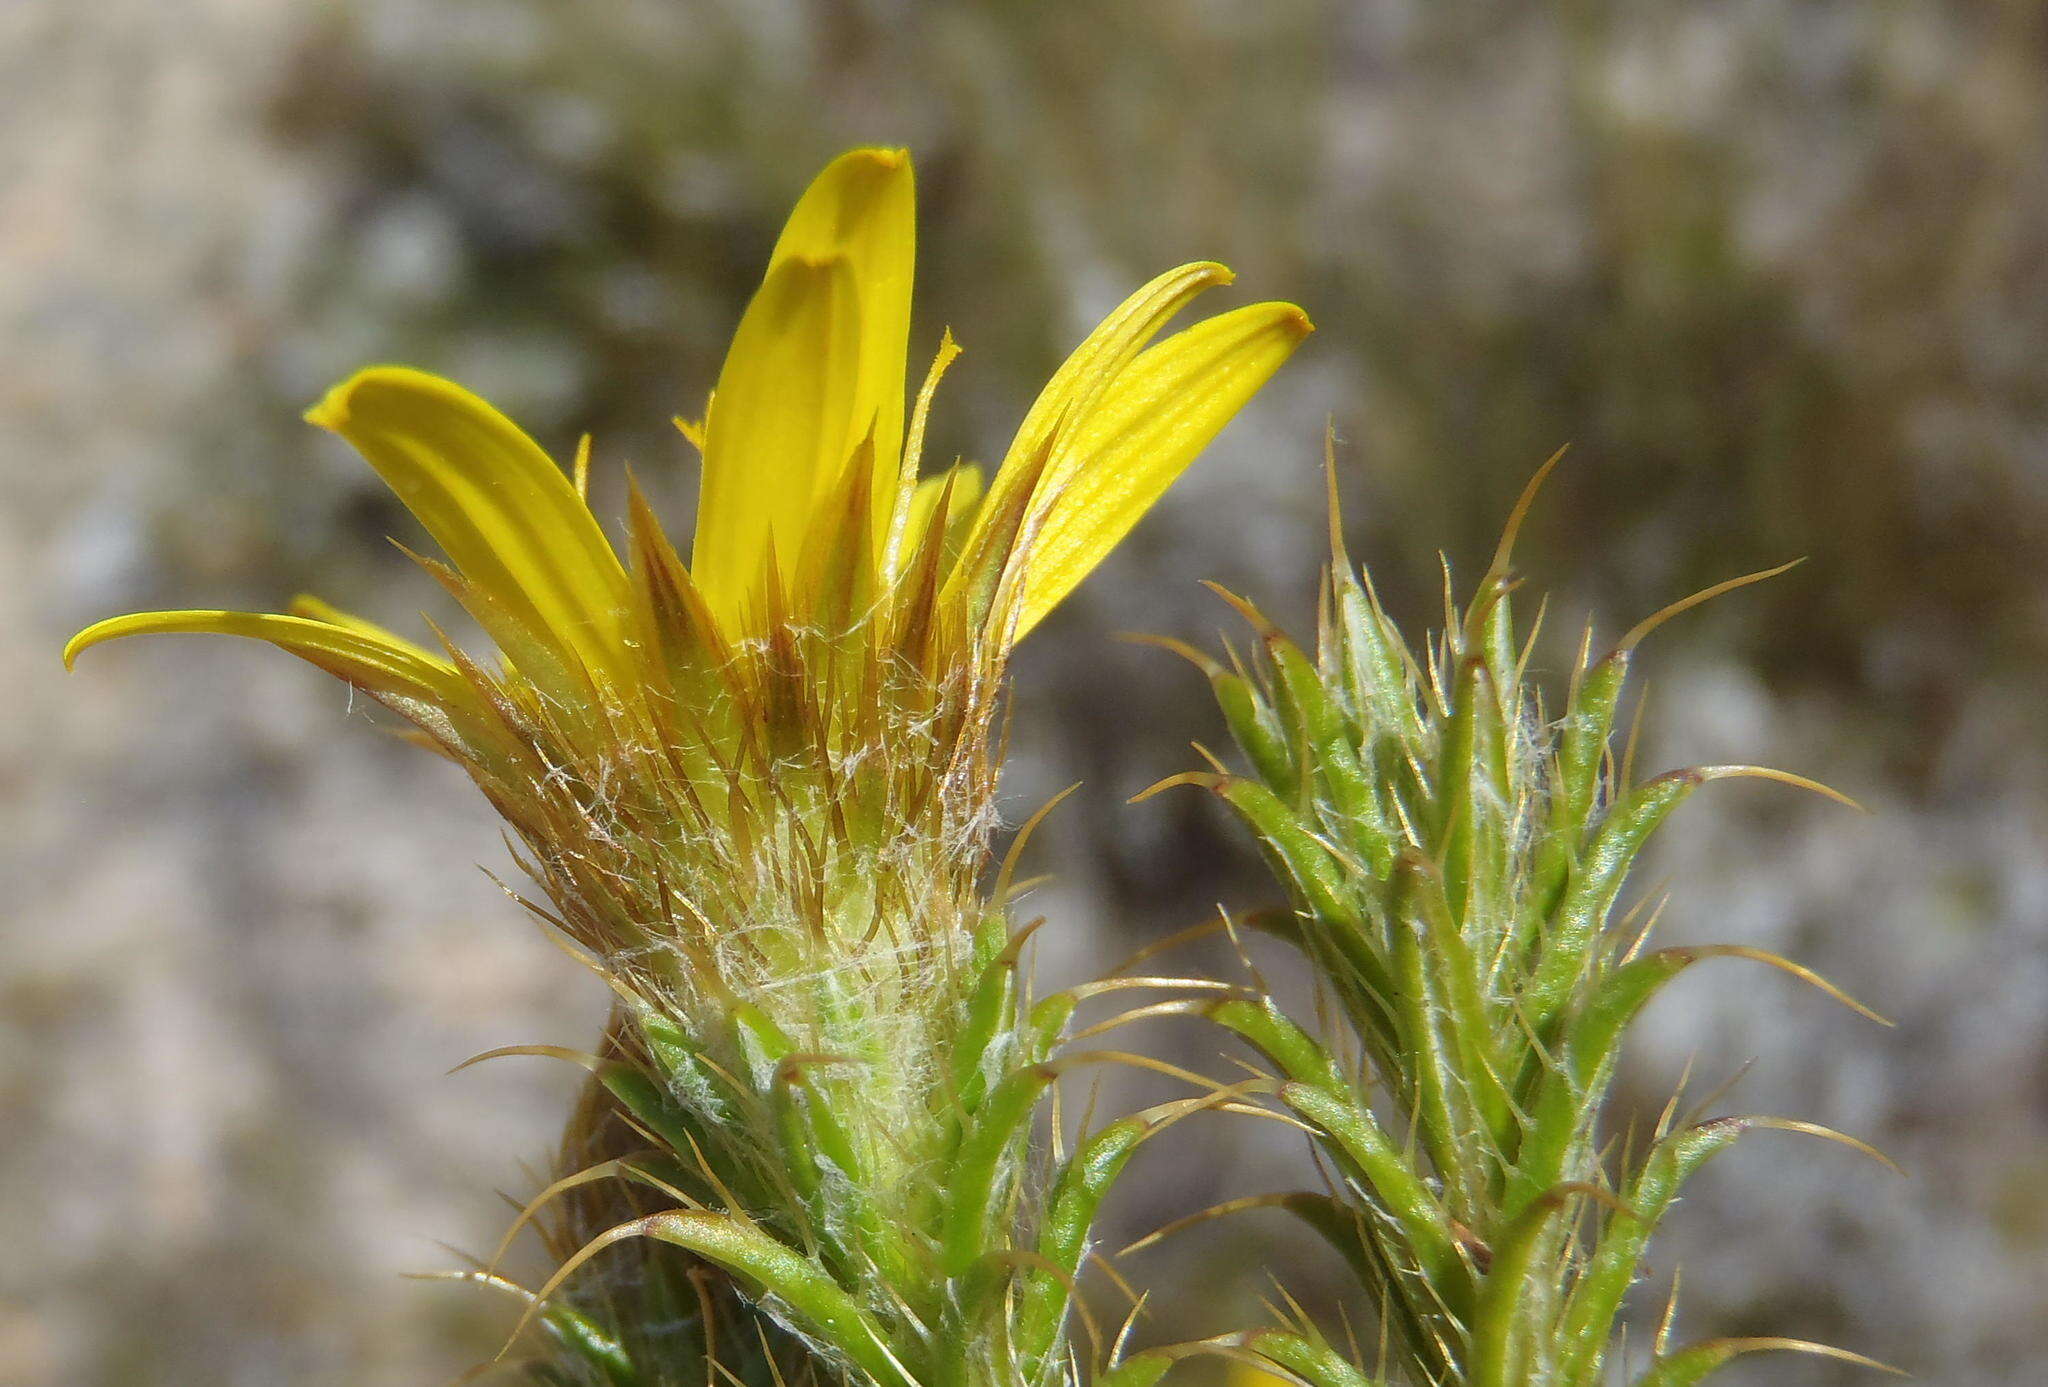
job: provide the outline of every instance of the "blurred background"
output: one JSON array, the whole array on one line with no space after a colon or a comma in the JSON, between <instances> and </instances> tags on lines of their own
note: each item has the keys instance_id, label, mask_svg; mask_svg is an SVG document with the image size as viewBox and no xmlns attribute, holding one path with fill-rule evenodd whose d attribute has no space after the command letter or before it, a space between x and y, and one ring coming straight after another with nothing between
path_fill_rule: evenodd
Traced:
<instances>
[{"instance_id":1,"label":"blurred background","mask_svg":"<svg viewBox=\"0 0 2048 1387\"><path fill-rule=\"evenodd\" d=\"M502 861L494 821L456 772L387 738L348 691L275 652L230 642L147 642L96 653L67 680L55 652L79 624L138 606L274 606L302 587L402 626L430 595L384 536L413 530L365 467L297 414L347 370L389 358L461 378L562 453L587 429L613 478L629 460L687 511L692 466L665 420L698 408L786 208L815 168L852 142L905 143L920 163L923 243L914 372L949 323L968 349L942 394L934 451L991 458L1058 357L1129 287L1179 259L1219 257L1240 271L1232 299L1293 297L1321 332L1023 658L1009 801L1013 821L1073 779L1086 783L1039 841L1044 982L1083 979L1147 940L1270 895L1252 855L1203 795L1123 801L1222 737L1202 683L1170 657L1111 639L1138 628L1213 644L1228 615L1196 582L1214 577L1305 625L1322 548L1321 433L1334 420L1352 544L1414 631L1439 611L1437 554L1475 575L1518 488L1559 443L1574 444L1524 536L1521 569L1551 599L1553 675L1588 619L1605 638L1694 587L1803 554L1805 567L1684 618L1649 643L1645 765L1760 760L1821 777L1863 800L1865 817L1769 785L1719 785L1688 806L1643 883L1673 891L1664 938L1758 944L1810 963L1900 1022L1884 1032L1779 978L1721 963L1681 982L1637 1029L1629 1094L1654 1108L1694 1058L1694 1095L1756 1062L1724 1107L1806 1116L1878 1142L1907 1169L1902 1181L1840 1149L1765 1134L1714 1164L1669 1225L1646 1300L1683 1264L1682 1334L1786 1334L1838 1342L1953 1387L2048 1379L2048 124L2048 10L2032 0L1147 1L901 0L306 0L7 0L0 8L0 781L0 1381L30 1385L438 1383L494 1351L510 1315L475 1291L399 1279L489 1247L550 1150L576 1077L526 1059L442 1074L494 1044L588 1041L605 1002L477 869ZM1271 1271L1327 1310L1332 1267L1256 1213L1125 1260L1124 1274L1157 1290L1153 1340L1256 1321ZM1132 1235L1207 1202L1310 1179L1304 1151L1265 1125L1214 1119L1126 1179L1117 1218ZM1772 1357L1729 1373L1732 1384L1868 1382L1843 1366ZM1220 1068L1215 1038L1164 1027L1133 1042Z\"/></svg>"}]
</instances>

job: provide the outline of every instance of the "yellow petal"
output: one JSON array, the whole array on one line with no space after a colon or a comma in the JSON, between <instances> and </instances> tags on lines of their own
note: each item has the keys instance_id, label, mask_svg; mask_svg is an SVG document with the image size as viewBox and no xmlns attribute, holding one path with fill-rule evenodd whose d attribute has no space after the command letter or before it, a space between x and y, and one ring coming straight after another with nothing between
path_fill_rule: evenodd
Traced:
<instances>
[{"instance_id":1,"label":"yellow petal","mask_svg":"<svg viewBox=\"0 0 2048 1387\"><path fill-rule=\"evenodd\" d=\"M819 174L793 209L772 253L769 270L788 260L820 261L844 256L852 272L859 317L859 362L847 431L849 450L873 428L873 476L868 484L875 508L874 537L877 548L886 534L896 498L896 468L903 442L907 360L915 254L915 199L913 167L906 150L863 148L839 156Z\"/></svg>"},{"instance_id":2,"label":"yellow petal","mask_svg":"<svg viewBox=\"0 0 2048 1387\"><path fill-rule=\"evenodd\" d=\"M1290 303L1265 303L1234 310L1191 327L1144 352L1119 375L1099 402L1075 427L1070 444L1072 469L1054 497L1028 553L1023 601L1015 636L1020 639L1103 559L1313 330L1308 318Z\"/></svg>"},{"instance_id":3,"label":"yellow petal","mask_svg":"<svg viewBox=\"0 0 2048 1387\"><path fill-rule=\"evenodd\" d=\"M1226 267L1212 262L1191 262L1160 275L1129 296L1070 355L1040 393L1013 440L1004 464L1035 455L1051 432L1086 413L1114 379L1164 326L1202 291L1230 284L1234 276Z\"/></svg>"},{"instance_id":4,"label":"yellow petal","mask_svg":"<svg viewBox=\"0 0 2048 1387\"><path fill-rule=\"evenodd\" d=\"M74 636L63 651L67 669L80 652L98 644L129 635L163 633L207 633L233 635L266 641L305 659L372 694L389 695L446 708L467 701L467 686L453 664L429 655L405 641L388 641L358 629L304 617L212 610L190 610L130 614L95 623Z\"/></svg>"},{"instance_id":5,"label":"yellow petal","mask_svg":"<svg viewBox=\"0 0 2048 1387\"><path fill-rule=\"evenodd\" d=\"M956 597L990 582L990 570L1004 562L1011 539L1000 527L1015 524L1025 511L1023 490L1060 482L1072 454L1061 445L1060 432L1084 417L1116 376L1177 312L1201 292L1231 282L1230 270L1213 262L1196 262L1167 271L1131 295L1073 352L1041 392L1015 436L969 540L965 560L949 582L949 594Z\"/></svg>"},{"instance_id":6,"label":"yellow petal","mask_svg":"<svg viewBox=\"0 0 2048 1387\"><path fill-rule=\"evenodd\" d=\"M624 683L621 631L626 603L626 577L599 525L564 473L525 433L487 403L453 383L407 368L377 367L361 372L332 391L306 418L348 439L427 529L465 578L565 654Z\"/></svg>"},{"instance_id":7,"label":"yellow petal","mask_svg":"<svg viewBox=\"0 0 2048 1387\"><path fill-rule=\"evenodd\" d=\"M785 259L770 271L735 334L710 407L691 571L713 612L730 633L741 630L743 612L759 598L771 545L785 591L792 587L813 509L833 489L852 450L852 405L859 373L859 326L853 275L844 256L823 260Z\"/></svg>"}]
</instances>

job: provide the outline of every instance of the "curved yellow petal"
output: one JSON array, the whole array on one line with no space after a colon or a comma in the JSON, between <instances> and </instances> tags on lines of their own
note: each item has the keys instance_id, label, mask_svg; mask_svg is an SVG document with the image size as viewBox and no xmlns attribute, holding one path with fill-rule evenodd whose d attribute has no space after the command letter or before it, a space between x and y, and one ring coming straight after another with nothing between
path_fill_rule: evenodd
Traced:
<instances>
[{"instance_id":1,"label":"curved yellow petal","mask_svg":"<svg viewBox=\"0 0 2048 1387\"><path fill-rule=\"evenodd\" d=\"M727 631L737 633L747 606L757 600L771 547L786 591L792 587L813 510L832 491L853 449L852 409L860 371L859 319L852 269L843 255L820 260L789 257L771 269L741 321L723 368L706 423L706 444L691 570L706 601Z\"/></svg>"},{"instance_id":2,"label":"curved yellow petal","mask_svg":"<svg viewBox=\"0 0 2048 1387\"><path fill-rule=\"evenodd\" d=\"M1229 285L1235 277L1227 267L1214 262L1192 262L1165 272L1135 291L1104 319L1070 355L1042 390L1017 431L1004 466L1037 453L1054 430L1086 413L1114 379L1159 331L1197 296L1210 289ZM1002 489L1002 474L998 472L997 491Z\"/></svg>"},{"instance_id":3,"label":"curved yellow petal","mask_svg":"<svg viewBox=\"0 0 2048 1387\"><path fill-rule=\"evenodd\" d=\"M359 373L332 390L306 417L352 443L433 537L465 578L584 667L624 681L623 623L628 589L623 571L601 528L567 476L524 432L486 402L454 383L405 367L374 367Z\"/></svg>"},{"instance_id":4,"label":"curved yellow petal","mask_svg":"<svg viewBox=\"0 0 2048 1387\"><path fill-rule=\"evenodd\" d=\"M1199 453L1246 404L1313 329L1301 309L1286 303L1262 303L1228 312L1184 330L1144 352L1117 376L1095 407L1074 427L1070 443L1072 470L1053 497L1026 559L1024 594L1016 632L1018 640L1073 590L1129 531Z\"/></svg>"},{"instance_id":5,"label":"curved yellow petal","mask_svg":"<svg viewBox=\"0 0 2048 1387\"><path fill-rule=\"evenodd\" d=\"M897 466L903 444L908 351L916 243L914 170L907 150L862 147L839 156L817 176L793 209L770 257L769 272L786 260L821 261L843 256L851 270L858 310L858 366L847 431L849 450L872 428L874 444L869 492L874 506L874 538L877 549L887 533L897 494Z\"/></svg>"},{"instance_id":6,"label":"curved yellow petal","mask_svg":"<svg viewBox=\"0 0 2048 1387\"><path fill-rule=\"evenodd\" d=\"M1034 497L1059 484L1072 458L1063 433L1088 414L1107 387L1168 321L1202 291L1232 282L1229 269L1213 262L1196 262L1163 273L1131 295L1078 346L1043 389L1018 430L969 537L963 563L949 581L949 595L957 598L988 585L1004 561Z\"/></svg>"},{"instance_id":7,"label":"curved yellow petal","mask_svg":"<svg viewBox=\"0 0 2048 1387\"><path fill-rule=\"evenodd\" d=\"M468 701L468 686L454 666L402 641L386 640L356 629L306 617L213 610L185 610L129 614L95 623L73 636L62 654L68 669L82 651L110 640L137 634L202 633L233 635L266 641L309 661L372 694L388 695L447 708Z\"/></svg>"}]
</instances>

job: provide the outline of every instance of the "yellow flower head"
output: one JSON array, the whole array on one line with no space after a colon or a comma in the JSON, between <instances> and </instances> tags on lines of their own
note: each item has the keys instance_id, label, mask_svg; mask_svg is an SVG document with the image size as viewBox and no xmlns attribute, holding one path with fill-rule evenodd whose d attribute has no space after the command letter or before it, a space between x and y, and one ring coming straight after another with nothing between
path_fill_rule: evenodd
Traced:
<instances>
[{"instance_id":1,"label":"yellow flower head","mask_svg":"<svg viewBox=\"0 0 2048 1387\"><path fill-rule=\"evenodd\" d=\"M446 558L422 558L498 648L491 668L443 639L435 652L307 596L282 615L186 610L115 617L78 633L64 656L123 634L195 630L262 638L324 668L411 719L428 743L464 766L516 833L547 902L529 906L579 947L620 1000L596 1073L642 1133L669 1150L657 1187L726 1209L727 1260L810 1308L807 1323L871 1376L890 1381L894 1354L991 1362L1013 1340L1051 1361L1066 1270L1016 1298L963 1296L955 1282L984 1264L1021 1265L1008 1222L1027 1125L984 1151L962 1120L990 1076L1023 1062L1028 1098L1049 1038L1020 1022L1004 906L1007 876L985 887L1007 652L1080 582L1297 346L1311 326L1291 304L1254 304L1154 341L1172 316L1230 274L1217 264L1184 265L1143 286L1088 336L1039 395L988 488L971 466L919 477L926 413L955 347L947 336L912 408L905 407L915 222L912 167L903 152L866 149L836 159L798 202L735 336L704 421L678 424L703 455L699 516L687 566L637 487L630 489L622 554L586 504L587 444L568 474L512 422L462 387L408 368L372 367L337 386L307 417L350 441L411 511Z\"/></svg>"},{"instance_id":2,"label":"yellow flower head","mask_svg":"<svg viewBox=\"0 0 2048 1387\"><path fill-rule=\"evenodd\" d=\"M888 855L916 840L950 863L974 862L988 822L989 731L1007 650L1080 582L1311 331L1297 307L1269 302L1227 312L1153 343L1171 317L1230 272L1203 262L1164 273L1123 302L1071 355L1031 407L990 487L971 466L920 479L924 419L940 376L957 351L948 336L910 410L906 374L915 234L913 167L904 151L860 148L829 164L795 207L737 330L703 423L677 423L702 452L701 504L687 566L636 487L630 495L623 558L586 503L587 446L569 474L500 412L456 384L405 367L371 367L337 386L306 417L350 441L426 529L447 560L423 559L497 645L495 671L445 642L435 652L307 596L282 614L174 610L115 617L79 632L64 654L137 632L201 631L261 638L315 663L412 719L436 747L465 765L525 840L572 933L607 960L642 955L653 940L710 941L683 971L693 991L792 966L791 937L889 934L902 905L929 922L930 875ZM732 922L778 911L777 927L735 931Z\"/></svg>"}]
</instances>

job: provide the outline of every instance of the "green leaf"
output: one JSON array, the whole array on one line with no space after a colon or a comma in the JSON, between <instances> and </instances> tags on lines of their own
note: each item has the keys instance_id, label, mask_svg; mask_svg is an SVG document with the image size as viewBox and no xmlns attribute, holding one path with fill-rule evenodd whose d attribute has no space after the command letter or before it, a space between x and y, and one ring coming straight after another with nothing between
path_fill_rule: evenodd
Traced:
<instances>
[{"instance_id":1,"label":"green leaf","mask_svg":"<svg viewBox=\"0 0 2048 1387\"><path fill-rule=\"evenodd\" d=\"M1055 1076L1051 1068L1037 1064L1012 1072L998 1085L968 1126L951 1170L945 1174L947 1200L940 1241L940 1270L948 1277L962 1276L991 1248L990 1229L1001 1194L1000 1175L1027 1137L1036 1103Z\"/></svg>"},{"instance_id":2,"label":"green leaf","mask_svg":"<svg viewBox=\"0 0 2048 1387\"><path fill-rule=\"evenodd\" d=\"M565 1306L551 1305L542 1313L542 1321L564 1350L599 1370L611 1387L639 1387L640 1376L623 1347L588 1318Z\"/></svg>"},{"instance_id":3,"label":"green leaf","mask_svg":"<svg viewBox=\"0 0 2048 1387\"><path fill-rule=\"evenodd\" d=\"M1636 1387L1693 1387L1738 1356L1755 1352L1788 1351L1829 1358L1889 1373L1903 1375L1900 1370L1862 1355L1820 1343L1780 1337L1715 1339L1688 1346L1659 1359L1637 1382Z\"/></svg>"},{"instance_id":4,"label":"green leaf","mask_svg":"<svg viewBox=\"0 0 2048 1387\"><path fill-rule=\"evenodd\" d=\"M1105 1370L1095 1378L1095 1387L1153 1387L1171 1368L1176 1360L1172 1356L1155 1350L1137 1354Z\"/></svg>"},{"instance_id":5,"label":"green leaf","mask_svg":"<svg viewBox=\"0 0 2048 1387\"><path fill-rule=\"evenodd\" d=\"M878 1327L822 1266L770 1237L755 1226L724 1214L707 1211L674 1211L655 1215L626 1226L635 1235L649 1237L687 1249L723 1267L785 1303L813 1334L839 1350L846 1359L879 1383L917 1386L892 1353Z\"/></svg>"},{"instance_id":6,"label":"green leaf","mask_svg":"<svg viewBox=\"0 0 2048 1387\"><path fill-rule=\"evenodd\" d=\"M1315 1387L1379 1387L1376 1382L1327 1344L1296 1333L1281 1331L1263 1331L1247 1337L1247 1346L1287 1371Z\"/></svg>"},{"instance_id":7,"label":"green leaf","mask_svg":"<svg viewBox=\"0 0 2048 1387\"><path fill-rule=\"evenodd\" d=\"M1577 982L1589 967L1591 950L1625 878L1650 835L1704 781L1696 772L1682 771L1662 775L1629 793L1608 815L1570 881L1558 909L1545 930L1538 965L1523 995L1523 1005L1538 1035L1545 1035Z\"/></svg>"},{"instance_id":8,"label":"green leaf","mask_svg":"<svg viewBox=\"0 0 2048 1387\"><path fill-rule=\"evenodd\" d=\"M1587 1195L1612 1198L1594 1186L1566 1185L1550 1190L1518 1215L1493 1245L1491 1262L1481 1287L1472 1323L1471 1387L1509 1387L1524 1379L1520 1335L1524 1294L1531 1289L1532 1277L1542 1277L1534 1265L1550 1223L1568 1208L1573 1197ZM1530 1324L1529 1329L1540 1332L1542 1327Z\"/></svg>"},{"instance_id":9,"label":"green leaf","mask_svg":"<svg viewBox=\"0 0 2048 1387\"><path fill-rule=\"evenodd\" d=\"M1299 792L1300 778L1289 743L1282 732L1276 714L1251 681L1233 672L1217 669L1210 677L1213 694L1235 740L1248 758L1258 776L1285 800L1293 801Z\"/></svg>"},{"instance_id":10,"label":"green leaf","mask_svg":"<svg viewBox=\"0 0 2048 1387\"><path fill-rule=\"evenodd\" d=\"M1470 1287L1447 1216L1421 1177L1405 1161L1373 1116L1348 1094L1334 1093L1300 1083L1291 1083L1282 1088L1282 1101L1324 1131L1341 1162L1369 1188L1388 1214L1400 1223L1419 1265L1446 1304L1456 1308Z\"/></svg>"},{"instance_id":11,"label":"green leaf","mask_svg":"<svg viewBox=\"0 0 2048 1387\"><path fill-rule=\"evenodd\" d=\"M1636 1276L1647 1241L1687 1178L1749 1129L1741 1119L1722 1118L1673 1131L1657 1142L1620 1195L1627 1212L1616 1212L1602 1228L1591 1258L1568 1296L1558 1336L1563 1347L1562 1380L1574 1381L1603 1358L1621 1302Z\"/></svg>"},{"instance_id":12,"label":"green leaf","mask_svg":"<svg viewBox=\"0 0 2048 1387\"><path fill-rule=\"evenodd\" d=\"M1086 1140L1069 1158L1054 1181L1038 1240L1038 1253L1069 1280L1037 1267L1028 1270L1015 1319L1020 1369L1028 1381L1056 1341L1070 1294L1070 1279L1077 1274L1100 1203L1139 1146L1157 1125L1135 1114L1113 1123Z\"/></svg>"}]
</instances>

